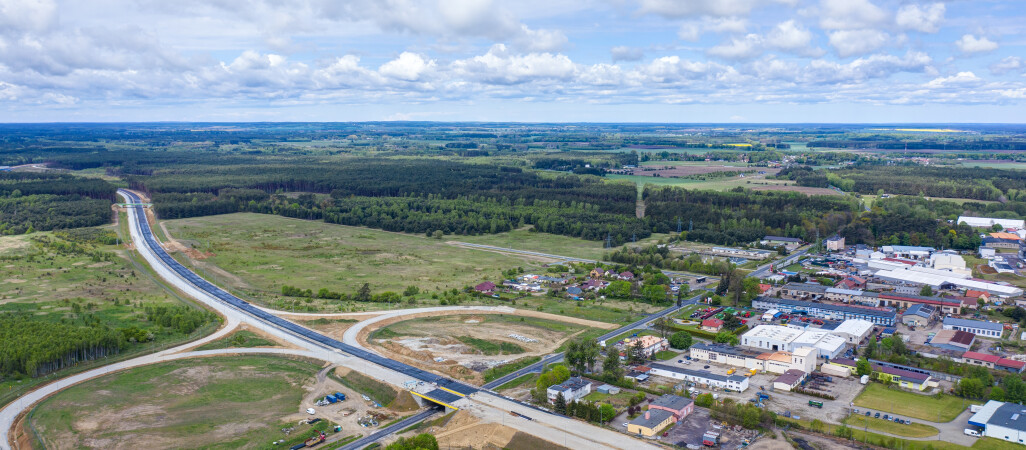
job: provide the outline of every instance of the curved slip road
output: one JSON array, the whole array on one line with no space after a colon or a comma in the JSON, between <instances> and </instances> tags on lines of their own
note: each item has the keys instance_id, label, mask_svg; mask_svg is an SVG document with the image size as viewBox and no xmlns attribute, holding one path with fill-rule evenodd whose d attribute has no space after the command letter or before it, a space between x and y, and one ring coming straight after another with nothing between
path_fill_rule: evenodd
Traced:
<instances>
[{"instance_id":1,"label":"curved slip road","mask_svg":"<svg viewBox=\"0 0 1026 450\"><path fill-rule=\"evenodd\" d=\"M258 349L259 353L292 352L344 366L396 386L403 386L412 379L435 383L469 394L461 403L476 406L477 415L487 421L489 417L504 419L503 415L515 410L529 413L544 420L509 424L515 428L555 442L560 434L566 439L568 429L582 432L573 439L579 448L649 448L649 444L623 434L543 411L534 407L385 358L358 347L354 347L332 339L259 309L204 280L169 256L153 235L138 196L131 191L119 190L119 194L130 204L128 217L130 233L138 251L158 275L182 291L221 313L229 324L246 323L285 342L306 350L270 349ZM26 394L1 411L3 428L0 448L9 449L10 428L18 414L42 398L70 385L92 377L129 367L185 357L167 350L73 376ZM239 353L237 349L221 349L206 354ZM226 330L200 340L204 342L221 337ZM196 346L199 342L193 342L172 350ZM485 394L471 401L475 393Z\"/></svg>"}]
</instances>

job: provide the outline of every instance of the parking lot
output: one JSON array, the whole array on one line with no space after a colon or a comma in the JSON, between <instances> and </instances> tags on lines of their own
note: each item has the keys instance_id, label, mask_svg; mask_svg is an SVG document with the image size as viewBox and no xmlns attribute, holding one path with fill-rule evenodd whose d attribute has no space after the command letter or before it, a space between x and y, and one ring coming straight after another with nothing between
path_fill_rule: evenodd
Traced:
<instances>
[{"instance_id":1,"label":"parking lot","mask_svg":"<svg viewBox=\"0 0 1026 450\"><path fill-rule=\"evenodd\" d=\"M738 431L728 426L723 426L720 422L715 422L711 419L709 410L702 408L695 408L694 412L669 430L667 436L661 438L664 442L681 447L692 446L689 448L703 447L703 434L707 431L712 431L720 434L719 448L734 448L742 444L744 440L754 438L756 432L742 429Z\"/></svg>"}]
</instances>

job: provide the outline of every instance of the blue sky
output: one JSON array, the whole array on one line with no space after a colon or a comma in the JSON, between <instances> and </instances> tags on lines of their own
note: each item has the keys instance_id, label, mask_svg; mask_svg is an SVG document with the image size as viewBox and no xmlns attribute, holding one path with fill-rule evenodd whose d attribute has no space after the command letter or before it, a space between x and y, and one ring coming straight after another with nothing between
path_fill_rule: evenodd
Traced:
<instances>
[{"instance_id":1,"label":"blue sky","mask_svg":"<svg viewBox=\"0 0 1026 450\"><path fill-rule=\"evenodd\" d=\"M1023 1L773 0L522 0L514 2L475 0L125 0L0 0L0 121L344 121L377 120L751 122L1026 122L1026 6Z\"/></svg>"}]
</instances>

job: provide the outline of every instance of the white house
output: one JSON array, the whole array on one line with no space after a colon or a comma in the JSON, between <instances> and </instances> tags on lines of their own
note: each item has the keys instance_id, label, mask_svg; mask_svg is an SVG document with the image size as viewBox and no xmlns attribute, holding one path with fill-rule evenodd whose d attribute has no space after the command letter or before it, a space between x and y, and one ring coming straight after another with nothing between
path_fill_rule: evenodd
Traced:
<instances>
[{"instance_id":1,"label":"white house","mask_svg":"<svg viewBox=\"0 0 1026 450\"><path fill-rule=\"evenodd\" d=\"M652 375L691 382L701 386L708 386L721 388L739 392L745 391L749 385L749 378L736 375L720 375L708 371L697 369L689 369L658 363L652 363L648 365L652 368L649 373Z\"/></svg>"},{"instance_id":2,"label":"white house","mask_svg":"<svg viewBox=\"0 0 1026 450\"><path fill-rule=\"evenodd\" d=\"M948 330L957 330L969 332L979 336L994 339L999 339L1002 335L1004 326L1000 323L973 320L950 317L944 317L943 324L943 329Z\"/></svg>"},{"instance_id":3,"label":"white house","mask_svg":"<svg viewBox=\"0 0 1026 450\"><path fill-rule=\"evenodd\" d=\"M579 377L572 377L563 383L551 386L547 390L547 395L550 402L554 402L560 392L562 394L567 403L580 399L587 395L591 392L592 383Z\"/></svg>"}]
</instances>

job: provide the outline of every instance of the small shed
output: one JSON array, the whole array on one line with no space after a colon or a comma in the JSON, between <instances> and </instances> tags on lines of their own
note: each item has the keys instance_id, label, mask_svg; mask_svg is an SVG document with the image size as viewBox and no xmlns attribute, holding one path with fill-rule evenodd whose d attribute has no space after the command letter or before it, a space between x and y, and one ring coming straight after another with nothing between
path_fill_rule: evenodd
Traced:
<instances>
[{"instance_id":1,"label":"small shed","mask_svg":"<svg viewBox=\"0 0 1026 450\"><path fill-rule=\"evenodd\" d=\"M600 393L612 395L618 394L620 392L620 388L608 384L604 384L595 389Z\"/></svg>"}]
</instances>

